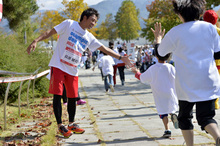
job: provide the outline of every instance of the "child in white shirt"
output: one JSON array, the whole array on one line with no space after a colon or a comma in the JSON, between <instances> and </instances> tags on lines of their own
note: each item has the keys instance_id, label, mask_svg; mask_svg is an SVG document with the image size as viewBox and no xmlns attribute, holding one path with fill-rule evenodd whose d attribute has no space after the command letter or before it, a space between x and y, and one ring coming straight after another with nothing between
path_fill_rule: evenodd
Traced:
<instances>
[{"instance_id":1,"label":"child in white shirt","mask_svg":"<svg viewBox=\"0 0 220 146\"><path fill-rule=\"evenodd\" d=\"M113 85L114 87L113 78L113 66L115 63L112 57L103 53L104 55L105 56L101 57L98 63L99 66L101 67L104 78L104 84L106 92L107 94L109 91L109 87L111 90L111 92L114 92L114 88ZM93 68L94 71L95 67L95 65Z\"/></svg>"},{"instance_id":2,"label":"child in white shirt","mask_svg":"<svg viewBox=\"0 0 220 146\"><path fill-rule=\"evenodd\" d=\"M158 60L158 63L157 63L153 65L147 70L143 73L141 74L134 66L131 70L135 73L135 77L139 79L142 83L149 83L151 86L157 111L164 124L165 130L163 137L167 138L171 137L171 132L169 128L168 121L168 114L171 114L171 119L173 122L175 128L177 129L178 127L177 115L173 113L177 112L178 106L178 102L176 94L174 85L175 75L175 68L171 65L165 62L169 58L170 54L169 54L164 57L159 56L157 50L157 46L155 46L155 53Z\"/></svg>"}]
</instances>

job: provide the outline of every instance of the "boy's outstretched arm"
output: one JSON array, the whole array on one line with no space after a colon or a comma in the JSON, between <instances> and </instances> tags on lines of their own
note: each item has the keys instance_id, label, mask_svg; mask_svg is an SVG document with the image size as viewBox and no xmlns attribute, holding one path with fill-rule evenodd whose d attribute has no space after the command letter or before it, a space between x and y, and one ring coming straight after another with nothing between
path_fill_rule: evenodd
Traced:
<instances>
[{"instance_id":1,"label":"boy's outstretched arm","mask_svg":"<svg viewBox=\"0 0 220 146\"><path fill-rule=\"evenodd\" d=\"M126 66L130 68L134 66L129 58L130 55L126 56L120 56L120 55L116 53L112 50L104 46L102 46L98 48L99 50L107 54L108 55L109 55L119 60L122 60L126 65Z\"/></svg>"},{"instance_id":2,"label":"boy's outstretched arm","mask_svg":"<svg viewBox=\"0 0 220 146\"><path fill-rule=\"evenodd\" d=\"M165 29L162 30L161 25L161 23L156 22L154 25L154 30L152 27L151 29L154 34L155 39L156 43L157 44L161 43L161 41L165 33Z\"/></svg>"},{"instance_id":3,"label":"boy's outstretched arm","mask_svg":"<svg viewBox=\"0 0 220 146\"><path fill-rule=\"evenodd\" d=\"M29 55L32 49L34 52L37 45L37 41L38 42L50 37L51 36L57 33L55 29L54 28L49 31L46 31L46 32L42 34L37 38L29 45L27 49L27 52Z\"/></svg>"}]
</instances>

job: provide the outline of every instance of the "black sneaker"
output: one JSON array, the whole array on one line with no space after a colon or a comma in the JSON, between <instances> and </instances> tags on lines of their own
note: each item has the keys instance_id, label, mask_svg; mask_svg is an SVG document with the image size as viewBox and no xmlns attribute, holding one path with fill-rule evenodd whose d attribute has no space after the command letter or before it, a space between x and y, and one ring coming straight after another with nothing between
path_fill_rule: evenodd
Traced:
<instances>
[{"instance_id":1,"label":"black sneaker","mask_svg":"<svg viewBox=\"0 0 220 146\"><path fill-rule=\"evenodd\" d=\"M180 128L179 127L178 119L176 114L171 114L171 121L172 121L175 128L176 129Z\"/></svg>"},{"instance_id":2,"label":"black sneaker","mask_svg":"<svg viewBox=\"0 0 220 146\"><path fill-rule=\"evenodd\" d=\"M166 130L165 132L164 130L164 133L162 137L166 138L170 138L171 136L171 131L170 130Z\"/></svg>"}]
</instances>

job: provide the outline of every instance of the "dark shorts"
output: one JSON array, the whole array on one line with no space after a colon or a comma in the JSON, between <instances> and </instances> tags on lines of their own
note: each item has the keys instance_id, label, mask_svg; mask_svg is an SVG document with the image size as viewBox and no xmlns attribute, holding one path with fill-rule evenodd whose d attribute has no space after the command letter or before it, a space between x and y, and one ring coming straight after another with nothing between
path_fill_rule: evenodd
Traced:
<instances>
[{"instance_id":1,"label":"dark shorts","mask_svg":"<svg viewBox=\"0 0 220 146\"><path fill-rule=\"evenodd\" d=\"M168 116L168 114L162 114L164 115L159 115L160 119L164 119L163 118Z\"/></svg>"},{"instance_id":2,"label":"dark shorts","mask_svg":"<svg viewBox=\"0 0 220 146\"><path fill-rule=\"evenodd\" d=\"M211 123L217 123L213 118L215 115L215 101L216 99L212 100L199 102L194 102L180 101L179 99L179 116L178 114L179 128L182 130L192 130L194 127L192 123L193 113L193 106L196 105L196 118L198 122L198 125L200 125L202 130L204 130L204 127Z\"/></svg>"}]
</instances>

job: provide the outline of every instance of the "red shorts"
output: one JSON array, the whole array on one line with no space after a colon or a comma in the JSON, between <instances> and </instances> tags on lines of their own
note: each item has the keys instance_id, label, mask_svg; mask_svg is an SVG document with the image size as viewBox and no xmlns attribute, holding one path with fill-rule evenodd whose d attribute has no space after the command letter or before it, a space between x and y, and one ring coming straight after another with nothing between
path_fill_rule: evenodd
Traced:
<instances>
[{"instance_id":1,"label":"red shorts","mask_svg":"<svg viewBox=\"0 0 220 146\"><path fill-rule=\"evenodd\" d=\"M68 98L77 98L78 96L78 76L73 76L68 74L57 68L53 67L51 67L51 76L50 80L49 93L57 95L62 95L63 93L63 88L64 90L63 83L65 86L66 90L66 94Z\"/></svg>"}]
</instances>

